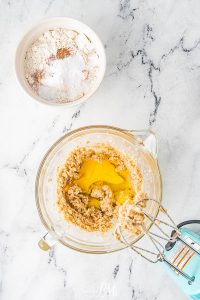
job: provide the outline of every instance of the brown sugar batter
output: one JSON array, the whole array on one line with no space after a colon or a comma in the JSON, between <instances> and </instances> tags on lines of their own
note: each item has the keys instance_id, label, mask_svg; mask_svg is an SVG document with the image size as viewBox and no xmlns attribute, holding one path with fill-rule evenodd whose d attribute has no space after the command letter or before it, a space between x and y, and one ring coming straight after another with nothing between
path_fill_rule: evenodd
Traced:
<instances>
[{"instance_id":1,"label":"brown sugar batter","mask_svg":"<svg viewBox=\"0 0 200 300\"><path fill-rule=\"evenodd\" d=\"M133 209L131 203L144 197L142 190L142 176L136 162L126 155L121 153L108 144L100 144L91 146L77 148L68 156L64 165L58 169L57 184L57 203L66 220L87 231L95 231L104 232L108 231L119 218L123 228L129 230L135 235L141 232L140 227L134 224L129 220L138 220L143 221L143 216Z\"/></svg>"}]
</instances>

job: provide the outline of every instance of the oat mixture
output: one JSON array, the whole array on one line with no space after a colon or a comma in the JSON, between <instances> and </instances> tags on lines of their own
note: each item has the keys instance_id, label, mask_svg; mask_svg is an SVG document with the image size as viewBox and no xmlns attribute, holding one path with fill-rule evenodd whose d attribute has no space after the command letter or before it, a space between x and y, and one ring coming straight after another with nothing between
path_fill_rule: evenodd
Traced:
<instances>
[{"instance_id":1,"label":"oat mixture","mask_svg":"<svg viewBox=\"0 0 200 300\"><path fill-rule=\"evenodd\" d=\"M142 177L141 172L136 163L124 154L120 153L114 148L107 144L102 144L89 147L79 147L71 152L64 165L58 169L57 184L57 192L58 198L57 203L60 210L63 213L66 220L74 224L87 231L93 231L106 232L113 226L116 221L120 221L122 228L131 232L136 235L141 233L141 225L144 221L144 217L139 210L132 205L135 201L145 198L146 196L142 191Z\"/></svg>"},{"instance_id":2,"label":"oat mixture","mask_svg":"<svg viewBox=\"0 0 200 300\"><path fill-rule=\"evenodd\" d=\"M26 52L24 65L25 71L25 76L29 84L36 94L37 94L46 100L61 103L74 101L82 97L90 91L97 77L99 66L99 58L94 45L85 34L77 32L73 30L68 30L61 28L49 30L38 37L30 46Z\"/></svg>"}]
</instances>

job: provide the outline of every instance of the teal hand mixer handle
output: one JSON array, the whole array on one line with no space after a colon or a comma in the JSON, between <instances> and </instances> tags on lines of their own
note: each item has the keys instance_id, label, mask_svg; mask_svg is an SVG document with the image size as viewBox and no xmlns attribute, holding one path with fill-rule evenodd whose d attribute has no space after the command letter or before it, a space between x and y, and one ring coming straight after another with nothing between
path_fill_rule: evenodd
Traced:
<instances>
[{"instance_id":1,"label":"teal hand mixer handle","mask_svg":"<svg viewBox=\"0 0 200 300\"><path fill-rule=\"evenodd\" d=\"M186 294L192 299L200 299L200 235L192 231L185 226L196 223L200 224L200 220L193 220L180 223L177 227L179 230L179 235L177 235L176 240L172 242L169 241L165 246L165 250L163 254L164 258L172 264L172 266L165 264L165 266L168 272ZM177 233L173 231L172 236Z\"/></svg>"},{"instance_id":2,"label":"teal hand mixer handle","mask_svg":"<svg viewBox=\"0 0 200 300\"><path fill-rule=\"evenodd\" d=\"M126 236L121 227L119 225L118 229L121 241L131 248L135 252L151 263L156 263L160 262L173 279L180 287L191 299L196 300L200 299L200 235L185 227L190 224L200 224L200 220L189 220L176 225L164 207L154 199L142 199L134 204L144 215L147 222L136 223L134 224L141 227L144 234L137 244L129 244L125 236ZM157 203L159 211L158 217L154 217L148 212L149 202ZM149 240L150 245L146 244ZM147 205L143 205L145 201ZM144 237L147 240L144 242ZM149 227L149 221L151 222ZM148 226L144 225L148 223ZM145 249L143 245L145 245Z\"/></svg>"}]
</instances>

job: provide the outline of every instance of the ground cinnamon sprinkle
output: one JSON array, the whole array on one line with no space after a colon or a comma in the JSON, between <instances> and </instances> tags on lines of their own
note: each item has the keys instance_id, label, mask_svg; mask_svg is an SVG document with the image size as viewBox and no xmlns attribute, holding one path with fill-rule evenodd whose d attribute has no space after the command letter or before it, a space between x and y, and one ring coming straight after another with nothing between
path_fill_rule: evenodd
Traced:
<instances>
[{"instance_id":1,"label":"ground cinnamon sprinkle","mask_svg":"<svg viewBox=\"0 0 200 300\"><path fill-rule=\"evenodd\" d=\"M65 59L63 58L67 57L71 55L71 51L70 48L61 48L57 50L56 58L59 59Z\"/></svg>"},{"instance_id":2,"label":"ground cinnamon sprinkle","mask_svg":"<svg viewBox=\"0 0 200 300\"><path fill-rule=\"evenodd\" d=\"M43 72L39 70L37 70L34 75L35 80L37 83L41 83L41 82L43 78Z\"/></svg>"}]
</instances>

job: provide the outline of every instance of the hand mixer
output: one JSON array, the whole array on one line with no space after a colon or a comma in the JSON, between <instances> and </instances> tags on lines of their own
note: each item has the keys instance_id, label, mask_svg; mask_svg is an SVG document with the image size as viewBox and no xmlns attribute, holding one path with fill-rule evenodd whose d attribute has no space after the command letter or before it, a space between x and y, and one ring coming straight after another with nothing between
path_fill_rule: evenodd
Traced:
<instances>
[{"instance_id":1,"label":"hand mixer","mask_svg":"<svg viewBox=\"0 0 200 300\"><path fill-rule=\"evenodd\" d=\"M135 203L135 208L143 214L144 218L143 222L135 222L134 225L140 226L142 233L142 237L139 241L146 245L142 246L129 243L126 237L121 225L119 225L118 230L120 236L120 240L128 246L135 252L145 259L152 263L162 262L168 272L186 294L192 299L200 299L200 236L184 226L196 223L200 224L200 220L192 220L183 222L178 225L177 226L164 207L157 201L153 199L142 199ZM147 207L151 205L151 201L158 206L158 213L157 217L153 217L148 211Z\"/></svg>"}]
</instances>

